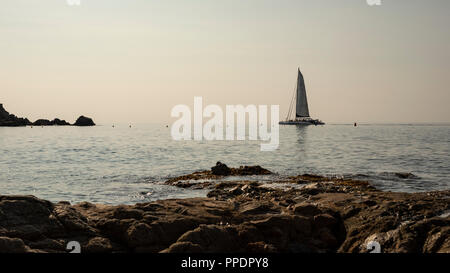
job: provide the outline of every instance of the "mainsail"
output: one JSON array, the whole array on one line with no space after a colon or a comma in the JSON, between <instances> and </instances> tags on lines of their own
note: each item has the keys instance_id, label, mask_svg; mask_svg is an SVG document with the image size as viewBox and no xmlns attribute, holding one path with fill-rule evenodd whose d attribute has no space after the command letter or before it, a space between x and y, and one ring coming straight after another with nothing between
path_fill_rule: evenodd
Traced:
<instances>
[{"instance_id":1,"label":"mainsail","mask_svg":"<svg viewBox=\"0 0 450 273\"><path fill-rule=\"evenodd\" d=\"M303 76L299 68L298 70L297 88L296 99L296 117L310 117L307 99L306 92L306 90Z\"/></svg>"}]
</instances>

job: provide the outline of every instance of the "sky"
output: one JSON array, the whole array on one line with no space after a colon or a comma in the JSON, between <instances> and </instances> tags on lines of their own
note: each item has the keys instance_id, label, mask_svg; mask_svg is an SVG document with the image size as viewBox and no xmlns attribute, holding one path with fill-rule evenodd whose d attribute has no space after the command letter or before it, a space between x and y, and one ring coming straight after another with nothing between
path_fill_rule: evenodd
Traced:
<instances>
[{"instance_id":1,"label":"sky","mask_svg":"<svg viewBox=\"0 0 450 273\"><path fill-rule=\"evenodd\" d=\"M450 0L382 0L381 6L369 6L365 0L85 0L78 6L67 5L67 0L0 0L0 101L9 112L32 119L57 117L72 122L81 114L92 117L98 124L121 123L165 123L175 120L170 117L171 108L180 103L193 107L194 96L202 96L204 104L280 105L280 119L284 119L296 84L297 68L301 69L305 79L311 116L329 123L365 122L374 123L450 122L450 15Z\"/></svg>"}]
</instances>

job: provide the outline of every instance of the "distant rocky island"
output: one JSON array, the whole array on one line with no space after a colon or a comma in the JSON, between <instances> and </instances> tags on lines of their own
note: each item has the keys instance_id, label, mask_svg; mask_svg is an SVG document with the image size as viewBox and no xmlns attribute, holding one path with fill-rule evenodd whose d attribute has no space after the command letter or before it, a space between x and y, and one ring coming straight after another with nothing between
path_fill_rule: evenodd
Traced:
<instances>
[{"instance_id":1,"label":"distant rocky island","mask_svg":"<svg viewBox=\"0 0 450 273\"><path fill-rule=\"evenodd\" d=\"M26 118L20 118L8 112L4 109L3 104L0 104L0 127L9 127L32 126L52 126L56 125L61 126L95 126L94 122L90 117L81 116L76 120L74 124L71 124L67 121L56 118L52 120L43 119L39 119L33 122Z\"/></svg>"}]
</instances>

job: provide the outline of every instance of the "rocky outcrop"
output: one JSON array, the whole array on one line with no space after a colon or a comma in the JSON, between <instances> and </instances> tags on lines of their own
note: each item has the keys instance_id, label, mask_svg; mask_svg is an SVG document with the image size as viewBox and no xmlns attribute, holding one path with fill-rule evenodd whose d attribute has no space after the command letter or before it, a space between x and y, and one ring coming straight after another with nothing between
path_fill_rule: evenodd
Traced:
<instances>
[{"instance_id":1,"label":"rocky outcrop","mask_svg":"<svg viewBox=\"0 0 450 273\"><path fill-rule=\"evenodd\" d=\"M186 188L193 186L200 186L196 183L192 183L192 181L201 180L213 180L222 178L228 176L238 176L261 175L268 175L273 174L272 172L259 166L241 166L238 168L230 168L225 164L218 161L216 165L212 167L210 171L208 170L195 172L191 174L181 176L172 178L167 180L166 183L172 185L179 187ZM199 185L203 187L214 184L209 182L204 182Z\"/></svg>"},{"instance_id":2,"label":"rocky outcrop","mask_svg":"<svg viewBox=\"0 0 450 273\"><path fill-rule=\"evenodd\" d=\"M34 122L32 125L39 126L52 126L56 125L61 126L67 126L71 124L65 121L66 120L61 120L57 118L53 120L52 121L44 119L40 119Z\"/></svg>"},{"instance_id":3,"label":"rocky outcrop","mask_svg":"<svg viewBox=\"0 0 450 273\"><path fill-rule=\"evenodd\" d=\"M74 126L95 126L95 124L92 119L84 116L80 116L76 121L74 124Z\"/></svg>"},{"instance_id":4,"label":"rocky outcrop","mask_svg":"<svg viewBox=\"0 0 450 273\"><path fill-rule=\"evenodd\" d=\"M227 165L217 161L216 166L215 166L211 168L211 173L214 175L221 175L226 176L231 174L231 170Z\"/></svg>"},{"instance_id":5,"label":"rocky outcrop","mask_svg":"<svg viewBox=\"0 0 450 273\"><path fill-rule=\"evenodd\" d=\"M9 127L14 127L31 125L31 123L28 119L24 118L19 118L12 114L11 114L4 109L3 104L0 104L0 126Z\"/></svg>"},{"instance_id":6,"label":"rocky outcrop","mask_svg":"<svg viewBox=\"0 0 450 273\"><path fill-rule=\"evenodd\" d=\"M209 252L247 252L252 253L285 252L303 253L316 252L368 252L367 245L370 241L380 242L382 252L450 252L450 191L423 193L402 193L382 192L375 189L367 182L307 175L282 179L270 183L266 182L236 181L202 184L211 190L206 198L200 198L161 200L156 202L114 206L88 203L70 204L66 202L53 203L30 196L0 196L0 252L65 252L68 241L78 241L81 245L81 251L87 253L136 252L188 253ZM275 186L284 184L283 188Z\"/></svg>"},{"instance_id":7,"label":"rocky outcrop","mask_svg":"<svg viewBox=\"0 0 450 273\"><path fill-rule=\"evenodd\" d=\"M61 120L57 118L51 120L43 119L39 119L34 122L30 122L27 118L19 118L14 115L10 114L4 109L2 104L0 104L0 127L8 127L31 126L56 126L54 125L63 126L67 126L72 125L65 120ZM95 124L91 118L83 117L85 116L80 116L75 123L74 126L94 126Z\"/></svg>"}]
</instances>

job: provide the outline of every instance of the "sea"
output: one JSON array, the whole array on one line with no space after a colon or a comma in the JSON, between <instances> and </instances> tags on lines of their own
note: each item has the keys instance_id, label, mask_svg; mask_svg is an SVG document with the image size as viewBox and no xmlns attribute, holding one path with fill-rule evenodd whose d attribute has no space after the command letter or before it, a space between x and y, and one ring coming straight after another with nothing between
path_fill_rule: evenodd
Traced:
<instances>
[{"instance_id":1,"label":"sea","mask_svg":"<svg viewBox=\"0 0 450 273\"><path fill-rule=\"evenodd\" d=\"M418 192L450 189L450 124L361 124L356 127L351 124L329 124L322 126L280 126L279 133L280 141L279 148L274 151L260 151L260 141L177 141L172 139L169 128L164 124L116 124L91 127L67 127L63 126L39 127L0 128L0 195L32 195L55 202L64 201L75 203L84 201L109 204L131 204L162 199L198 197L206 196L208 190L181 189L163 183L169 178L211 168L218 160L233 168L245 165L259 165L270 170L276 174L264 177L252 176L244 179L274 181L283 177L305 173L366 180L380 190L400 192Z\"/></svg>"}]
</instances>

